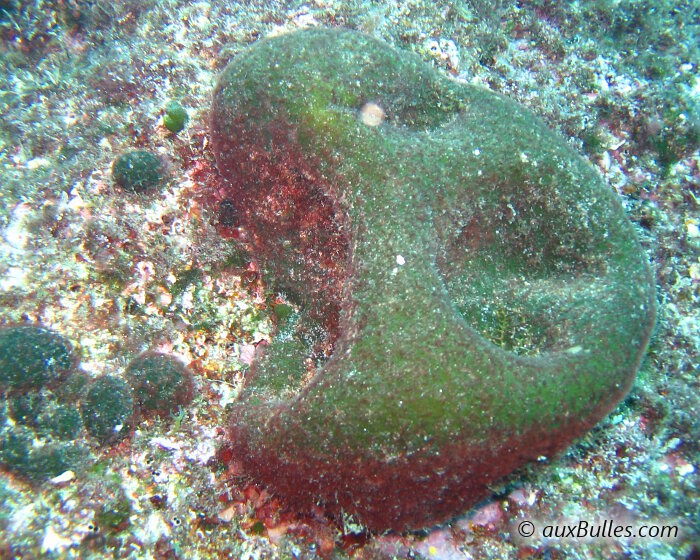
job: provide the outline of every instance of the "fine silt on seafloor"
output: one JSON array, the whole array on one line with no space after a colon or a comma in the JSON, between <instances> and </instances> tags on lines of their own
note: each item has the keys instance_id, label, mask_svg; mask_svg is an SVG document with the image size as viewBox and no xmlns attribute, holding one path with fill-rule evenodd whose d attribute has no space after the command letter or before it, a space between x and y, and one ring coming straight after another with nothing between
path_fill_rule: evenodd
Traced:
<instances>
[{"instance_id":1,"label":"fine silt on seafloor","mask_svg":"<svg viewBox=\"0 0 700 560\"><path fill-rule=\"evenodd\" d=\"M350 514L374 530L426 527L457 514L488 494L488 484L530 461L559 452L608 413L629 389L647 344L655 316L655 289L646 259L616 196L589 164L528 111L496 93L445 78L412 54L394 50L380 41L349 30L311 30L260 41L240 54L225 70L215 90L211 117L213 145L220 173L228 180L226 197L263 268L301 311L286 318L277 338L257 361L231 417L230 436L234 455L247 472L302 510L320 502L332 514Z\"/></svg>"}]
</instances>

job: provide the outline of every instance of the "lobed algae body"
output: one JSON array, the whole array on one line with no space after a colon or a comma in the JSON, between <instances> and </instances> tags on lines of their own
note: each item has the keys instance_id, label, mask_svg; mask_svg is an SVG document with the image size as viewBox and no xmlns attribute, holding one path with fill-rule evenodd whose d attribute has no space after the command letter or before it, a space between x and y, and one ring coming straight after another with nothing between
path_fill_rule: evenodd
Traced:
<instances>
[{"instance_id":1,"label":"lobed algae body","mask_svg":"<svg viewBox=\"0 0 700 560\"><path fill-rule=\"evenodd\" d=\"M310 509L320 501L331 514L352 514L373 530L425 527L454 515L488 494L487 485L527 462L561 450L610 411L631 386L655 320L654 285L644 254L614 194L603 184L594 169L529 112L493 92L447 79L415 56L353 31L316 29L257 42L228 65L215 90L211 115L213 149L238 219L263 266L301 310L284 321L277 340L256 364L231 418L232 448L245 469L298 507Z\"/></svg>"}]
</instances>

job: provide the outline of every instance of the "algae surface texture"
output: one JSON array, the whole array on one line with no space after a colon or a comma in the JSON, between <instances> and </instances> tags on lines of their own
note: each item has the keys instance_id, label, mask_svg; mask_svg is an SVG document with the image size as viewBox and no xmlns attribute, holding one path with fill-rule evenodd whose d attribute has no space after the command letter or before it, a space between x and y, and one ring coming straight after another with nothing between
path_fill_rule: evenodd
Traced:
<instances>
[{"instance_id":1,"label":"algae surface texture","mask_svg":"<svg viewBox=\"0 0 700 560\"><path fill-rule=\"evenodd\" d=\"M19 325L0 329L0 391L23 391L39 388L44 385L55 385L65 378L75 362L72 345L58 333L33 325Z\"/></svg>"},{"instance_id":2,"label":"algae surface texture","mask_svg":"<svg viewBox=\"0 0 700 560\"><path fill-rule=\"evenodd\" d=\"M414 55L357 32L316 28L258 41L235 58L218 80L211 113L212 142L220 173L228 180L227 195L264 271L301 311L287 321L263 357L258 357L230 421L233 454L247 472L303 510L321 502L329 513L351 515L373 530L429 527L461 512L488 494L487 485L527 463L560 451L606 415L628 391L646 347L655 317L655 288L645 256L615 195L586 161L528 111L499 94L446 78Z\"/></svg>"}]
</instances>

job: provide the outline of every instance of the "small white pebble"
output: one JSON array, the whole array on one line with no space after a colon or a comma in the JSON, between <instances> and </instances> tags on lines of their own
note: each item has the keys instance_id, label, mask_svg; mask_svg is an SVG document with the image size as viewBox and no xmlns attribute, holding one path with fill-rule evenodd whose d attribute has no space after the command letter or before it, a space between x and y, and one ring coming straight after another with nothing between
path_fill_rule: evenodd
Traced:
<instances>
[{"instance_id":1,"label":"small white pebble","mask_svg":"<svg viewBox=\"0 0 700 560\"><path fill-rule=\"evenodd\" d=\"M188 289L188 291L184 292L181 297L181 306L183 311L187 312L191 311L194 307L194 299L193 292Z\"/></svg>"},{"instance_id":2,"label":"small white pebble","mask_svg":"<svg viewBox=\"0 0 700 560\"><path fill-rule=\"evenodd\" d=\"M10 267L2 280L0 280L0 291L7 291L13 288L19 288L24 287L27 276L27 269L20 267Z\"/></svg>"},{"instance_id":3,"label":"small white pebble","mask_svg":"<svg viewBox=\"0 0 700 560\"><path fill-rule=\"evenodd\" d=\"M169 306L172 302L173 299L171 294L167 292L161 292L159 295L159 303L160 305L165 307Z\"/></svg>"},{"instance_id":4,"label":"small white pebble","mask_svg":"<svg viewBox=\"0 0 700 560\"><path fill-rule=\"evenodd\" d=\"M311 14L300 14L293 19L294 23L300 28L304 29L318 26L319 24L318 20Z\"/></svg>"},{"instance_id":5,"label":"small white pebble","mask_svg":"<svg viewBox=\"0 0 700 560\"><path fill-rule=\"evenodd\" d=\"M396 258L396 262L399 266L403 266L405 263L406 262L404 257L401 255L397 255Z\"/></svg>"},{"instance_id":6,"label":"small white pebble","mask_svg":"<svg viewBox=\"0 0 700 560\"><path fill-rule=\"evenodd\" d=\"M26 168L32 170L51 165L51 162L45 158L37 157L39 158L34 158L26 162Z\"/></svg>"},{"instance_id":7,"label":"small white pebble","mask_svg":"<svg viewBox=\"0 0 700 560\"><path fill-rule=\"evenodd\" d=\"M151 439L151 444L157 446L162 449L168 451L173 451L181 449L181 443L167 438L161 437L155 437Z\"/></svg>"},{"instance_id":8,"label":"small white pebble","mask_svg":"<svg viewBox=\"0 0 700 560\"><path fill-rule=\"evenodd\" d=\"M29 239L29 235L25 228L28 218L31 214L31 208L28 204L20 203L15 206L11 213L11 220L6 228L3 230L2 235L5 241L9 244L12 249L20 250L25 248Z\"/></svg>"},{"instance_id":9,"label":"small white pebble","mask_svg":"<svg viewBox=\"0 0 700 560\"><path fill-rule=\"evenodd\" d=\"M692 263L689 268L688 274L692 280L696 281L700 280L700 262L695 262L697 263Z\"/></svg>"},{"instance_id":10,"label":"small white pebble","mask_svg":"<svg viewBox=\"0 0 700 560\"><path fill-rule=\"evenodd\" d=\"M162 537L166 537L170 535L170 529L162 517L159 513L151 513L140 531L136 532L136 536L147 545L154 545Z\"/></svg>"},{"instance_id":11,"label":"small white pebble","mask_svg":"<svg viewBox=\"0 0 700 560\"><path fill-rule=\"evenodd\" d=\"M55 485L61 485L71 481L76 478L75 472L68 470L55 477L50 479L50 482Z\"/></svg>"},{"instance_id":12,"label":"small white pebble","mask_svg":"<svg viewBox=\"0 0 700 560\"><path fill-rule=\"evenodd\" d=\"M372 127L378 126L385 120L386 114L384 110L378 105L372 102L368 102L361 108L360 115L361 121L366 125Z\"/></svg>"},{"instance_id":13,"label":"small white pebble","mask_svg":"<svg viewBox=\"0 0 700 560\"><path fill-rule=\"evenodd\" d=\"M236 515L236 510L231 506L218 513L218 517L221 521L225 522L229 522L233 520Z\"/></svg>"},{"instance_id":14,"label":"small white pebble","mask_svg":"<svg viewBox=\"0 0 700 560\"><path fill-rule=\"evenodd\" d=\"M68 208L72 210L79 210L88 207L78 191L74 189L71 192L71 197L67 205Z\"/></svg>"},{"instance_id":15,"label":"small white pebble","mask_svg":"<svg viewBox=\"0 0 700 560\"><path fill-rule=\"evenodd\" d=\"M55 532L53 528L50 525L45 531L42 541L41 548L42 553L60 551L74 545L72 540L61 536Z\"/></svg>"}]
</instances>

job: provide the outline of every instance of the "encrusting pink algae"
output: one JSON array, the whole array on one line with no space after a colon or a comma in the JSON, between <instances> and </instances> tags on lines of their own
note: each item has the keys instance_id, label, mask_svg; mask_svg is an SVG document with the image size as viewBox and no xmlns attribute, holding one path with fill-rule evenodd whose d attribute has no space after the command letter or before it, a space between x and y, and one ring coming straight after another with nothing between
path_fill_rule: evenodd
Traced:
<instances>
[{"instance_id":1,"label":"encrusting pink algae","mask_svg":"<svg viewBox=\"0 0 700 560\"><path fill-rule=\"evenodd\" d=\"M642 249L614 194L602 182L594 169L528 111L498 94L447 79L413 55L356 32L318 29L258 41L231 62L217 83L211 114L212 140L220 172L228 181L226 203L246 231L260 265L301 310L287 318L264 356L258 358L231 417L230 435L233 454L247 472L303 511L319 503L330 513L351 515L373 530L422 528L452 517L488 494L487 485L528 462L562 450L607 414L628 391L648 342L655 315L655 287Z\"/></svg>"}]
</instances>

